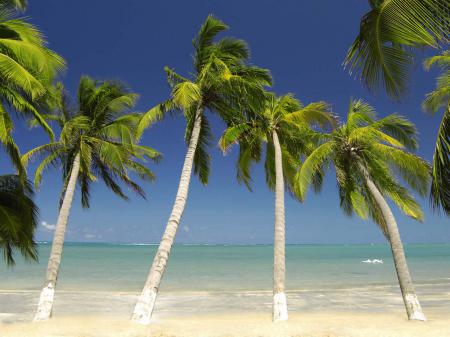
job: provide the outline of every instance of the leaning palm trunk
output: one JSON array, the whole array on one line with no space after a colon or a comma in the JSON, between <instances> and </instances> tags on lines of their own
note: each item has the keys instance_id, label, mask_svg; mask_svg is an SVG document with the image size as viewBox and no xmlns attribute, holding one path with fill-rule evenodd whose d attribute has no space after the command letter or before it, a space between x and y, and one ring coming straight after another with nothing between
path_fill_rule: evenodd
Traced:
<instances>
[{"instance_id":1,"label":"leaning palm trunk","mask_svg":"<svg viewBox=\"0 0 450 337\"><path fill-rule=\"evenodd\" d=\"M70 211L80 168L80 156L78 153L74 160L69 180L62 204L60 209L55 231L47 269L46 278L40 297L36 314L35 313L34 321L42 321L47 320L51 317L53 305L54 295L63 249L64 239L68 218Z\"/></svg>"},{"instance_id":2,"label":"leaning palm trunk","mask_svg":"<svg viewBox=\"0 0 450 337\"><path fill-rule=\"evenodd\" d=\"M389 206L381 193L371 179L366 169L362 165L361 168L364 173L367 185L373 197L380 208L386 224L387 233L391 248L398 279L403 299L409 320L417 320L424 321L426 320L416 294L414 288L407 263L400 235L396 221Z\"/></svg>"},{"instance_id":3,"label":"leaning palm trunk","mask_svg":"<svg viewBox=\"0 0 450 337\"><path fill-rule=\"evenodd\" d=\"M275 216L274 239L274 252L273 297L273 321L284 321L288 319L287 302L285 292L285 220L284 197L284 184L281 149L277 133L273 130L273 137L275 156L275 173L276 177L275 190Z\"/></svg>"},{"instance_id":4,"label":"leaning palm trunk","mask_svg":"<svg viewBox=\"0 0 450 337\"><path fill-rule=\"evenodd\" d=\"M154 307L160 283L166 268L168 260L178 227L180 221L184 210L187 198L193 163L199 137L201 126L202 110L199 108L196 113L195 120L189 144L184 163L175 202L164 233L154 259L144 287L133 312L131 320L143 324L149 324Z\"/></svg>"}]
</instances>

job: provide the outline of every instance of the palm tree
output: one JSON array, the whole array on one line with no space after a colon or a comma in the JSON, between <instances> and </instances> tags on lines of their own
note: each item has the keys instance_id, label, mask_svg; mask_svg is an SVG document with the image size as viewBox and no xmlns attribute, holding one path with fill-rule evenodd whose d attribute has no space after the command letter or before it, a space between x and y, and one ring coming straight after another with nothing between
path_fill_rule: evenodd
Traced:
<instances>
[{"instance_id":1,"label":"palm tree","mask_svg":"<svg viewBox=\"0 0 450 337\"><path fill-rule=\"evenodd\" d=\"M399 99L406 90L408 85L410 68L417 56L415 52L425 47L430 47L436 49L449 42L450 16L450 5L448 0L369 0L371 10L363 16L361 20L359 33L349 50L345 59L344 64L350 72L358 74L366 86L372 90L383 86L390 98ZM445 181L445 169L444 162L445 144L441 142L445 124L445 116L438 137L435 154L431 195L432 203L435 208L442 207L448 215L450 207L448 185ZM436 155L439 151L442 157L438 160Z\"/></svg>"},{"instance_id":2,"label":"palm tree","mask_svg":"<svg viewBox=\"0 0 450 337\"><path fill-rule=\"evenodd\" d=\"M0 250L2 250L5 261L7 265L15 265L14 255L14 251L17 250L27 259L32 260L37 260L37 256L36 245L33 238L38 216L38 209L33 200L33 190L30 184L17 175L0 175Z\"/></svg>"},{"instance_id":3,"label":"palm tree","mask_svg":"<svg viewBox=\"0 0 450 337\"><path fill-rule=\"evenodd\" d=\"M194 50L194 73L191 78L184 77L165 67L172 90L171 99L157 106L144 115L138 129L140 135L148 124L163 117L164 113L175 108L182 111L187 122L185 137L188 147L183 166L178 189L172 211L143 289L132 315L132 320L144 324L149 324L161 280L166 268L171 249L186 203L192 170L198 175L202 184L207 184L210 168L210 158L207 148L212 138L208 121L205 115L207 110L219 113L222 118L227 119L232 110L230 107L245 99L256 99L262 95L262 85L268 85L271 81L268 71L255 67L248 66L246 62L249 57L249 52L245 42L231 38L224 38L214 43L214 38L229 27L212 16L208 16L193 42Z\"/></svg>"},{"instance_id":4,"label":"palm tree","mask_svg":"<svg viewBox=\"0 0 450 337\"><path fill-rule=\"evenodd\" d=\"M232 144L239 143L240 149L238 163L238 181L243 182L250 188L250 167L252 162L258 162L261 158L262 144L266 142L266 152L265 165L266 181L270 189L275 191L275 220L274 243L273 294L273 321L282 321L288 319L287 303L285 292L285 234L284 179L286 179L288 188L293 187L293 180L298 167L298 159L311 148L311 143L314 139L315 133L311 127L314 124L324 125L333 123L333 117L328 111L328 106L323 102L314 103L304 106L290 94L279 97L267 92L265 103L259 110L248 110L247 116L241 116L240 121L236 117L233 124L228 127L222 136L219 143L222 150L226 152Z\"/></svg>"},{"instance_id":5,"label":"palm tree","mask_svg":"<svg viewBox=\"0 0 450 337\"><path fill-rule=\"evenodd\" d=\"M128 171L134 171L143 179L154 180L154 174L138 160L148 158L154 160L159 157L159 153L149 147L135 144L136 123L140 117L135 114L123 114L134 106L137 95L128 91L122 84L113 82L97 82L88 77L81 77L78 89L78 109L72 109L63 104L59 116L55 117L62 127L59 140L38 147L25 154L22 158L25 165L34 155L43 157L35 172L35 185L39 186L43 172L50 166L61 166L63 173L63 187L61 203L48 265L46 279L41 293L37 311L35 321L47 320L51 316L55 289L60 265L66 227L75 189L78 181L81 192L81 199L83 207L89 207L90 183L100 178L110 190L123 199L128 199L117 182L122 182L141 196L145 197L143 189L129 177Z\"/></svg>"},{"instance_id":6,"label":"palm tree","mask_svg":"<svg viewBox=\"0 0 450 337\"><path fill-rule=\"evenodd\" d=\"M407 88L410 68L414 60L414 51L424 47L438 48L440 43L448 42L448 34L450 22L450 6L447 0L368 0L371 8L361 19L359 32L348 52L344 62L345 67L349 69L350 74L357 73L368 89L384 88L390 97L397 99L404 93Z\"/></svg>"},{"instance_id":7,"label":"palm tree","mask_svg":"<svg viewBox=\"0 0 450 337\"><path fill-rule=\"evenodd\" d=\"M396 179L396 173L414 190L421 195L427 194L429 179L429 164L406 149L417 149L416 130L413 124L403 117L393 114L381 119L376 120L374 108L360 100L356 101L351 100L346 122L325 137L325 141L306 158L298 174L296 184L299 195L303 198L312 179L315 174L333 162L339 190L341 208L349 215L355 212L364 219L369 216L380 227L390 244L398 279L409 320L426 320L415 292L406 260L397 224L392 212L385 198L387 197L407 215L419 221L423 221L423 212L407 189Z\"/></svg>"},{"instance_id":8,"label":"palm tree","mask_svg":"<svg viewBox=\"0 0 450 337\"><path fill-rule=\"evenodd\" d=\"M20 153L12 138L13 124L9 111L12 110L22 115L34 117L48 133L51 137L53 134L49 126L41 116L39 112L50 104L53 93L52 82L55 77L64 67L64 62L62 58L47 48L46 43L42 35L34 26L23 20L14 18L14 13L9 8L14 5L22 8L27 2L18 0L3 2L0 6L0 141L20 175L24 176L24 171L20 161Z\"/></svg>"},{"instance_id":9,"label":"palm tree","mask_svg":"<svg viewBox=\"0 0 450 337\"><path fill-rule=\"evenodd\" d=\"M440 55L432 57L426 60L424 65L427 70L433 65L437 65L444 71L438 78L436 88L434 91L428 94L423 104L424 109L434 114L439 110L443 108L443 116L439 128L433 160L432 178L431 197L433 205L437 209L440 205L446 214L450 216L450 51L447 50Z\"/></svg>"}]
</instances>

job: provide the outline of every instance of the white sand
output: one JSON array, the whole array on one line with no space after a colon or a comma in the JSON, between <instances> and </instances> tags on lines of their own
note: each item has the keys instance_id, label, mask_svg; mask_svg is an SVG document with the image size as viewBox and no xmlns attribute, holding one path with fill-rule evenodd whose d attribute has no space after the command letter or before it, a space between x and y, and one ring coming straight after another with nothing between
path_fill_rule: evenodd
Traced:
<instances>
[{"instance_id":1,"label":"white sand","mask_svg":"<svg viewBox=\"0 0 450 337\"><path fill-rule=\"evenodd\" d=\"M149 326L140 326L132 323L123 317L105 316L66 316L54 317L50 321L42 323L20 323L0 324L0 336L5 337L153 337L264 337L272 336L281 337L426 337L450 337L450 312L427 312L429 321L425 322L407 322L404 312L368 313L337 312L333 313L290 313L290 318L288 322L275 324L271 322L270 314L253 314L227 315L223 314L169 317L163 318L153 323Z\"/></svg>"}]
</instances>

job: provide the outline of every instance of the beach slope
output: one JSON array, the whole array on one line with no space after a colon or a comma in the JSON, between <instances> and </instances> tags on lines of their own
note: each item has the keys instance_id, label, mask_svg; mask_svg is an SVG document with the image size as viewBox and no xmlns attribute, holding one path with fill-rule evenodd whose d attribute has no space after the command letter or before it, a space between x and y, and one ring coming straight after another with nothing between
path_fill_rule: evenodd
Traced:
<instances>
[{"instance_id":1,"label":"beach slope","mask_svg":"<svg viewBox=\"0 0 450 337\"><path fill-rule=\"evenodd\" d=\"M429 322L408 322L402 312L390 313L379 313L331 312L329 313L292 313L288 322L273 324L267 314L250 314L230 315L220 314L208 315L184 316L160 319L149 326L139 326L123 318L108 316L92 316L88 317L76 316L56 317L46 323L16 323L0 325L1 336L6 337L148 337L246 337L288 337L429 337L450 337L450 318L448 313L428 313Z\"/></svg>"}]
</instances>

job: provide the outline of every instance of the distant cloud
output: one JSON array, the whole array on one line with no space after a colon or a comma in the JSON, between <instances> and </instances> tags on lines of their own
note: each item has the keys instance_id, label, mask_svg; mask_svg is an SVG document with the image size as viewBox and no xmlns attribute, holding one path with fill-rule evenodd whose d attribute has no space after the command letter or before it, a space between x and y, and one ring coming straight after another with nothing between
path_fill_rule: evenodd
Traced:
<instances>
[{"instance_id":1,"label":"distant cloud","mask_svg":"<svg viewBox=\"0 0 450 337\"><path fill-rule=\"evenodd\" d=\"M84 238L89 239L95 239L96 237L96 235L88 233L89 234L85 234L84 237Z\"/></svg>"},{"instance_id":2,"label":"distant cloud","mask_svg":"<svg viewBox=\"0 0 450 337\"><path fill-rule=\"evenodd\" d=\"M51 224L49 224L49 223L45 221L41 221L41 224L46 230L51 231L55 230L56 226L57 225Z\"/></svg>"},{"instance_id":3,"label":"distant cloud","mask_svg":"<svg viewBox=\"0 0 450 337\"><path fill-rule=\"evenodd\" d=\"M182 228L184 232L189 232L190 230L190 228L189 227L185 225L186 226L182 226L184 227Z\"/></svg>"}]
</instances>

